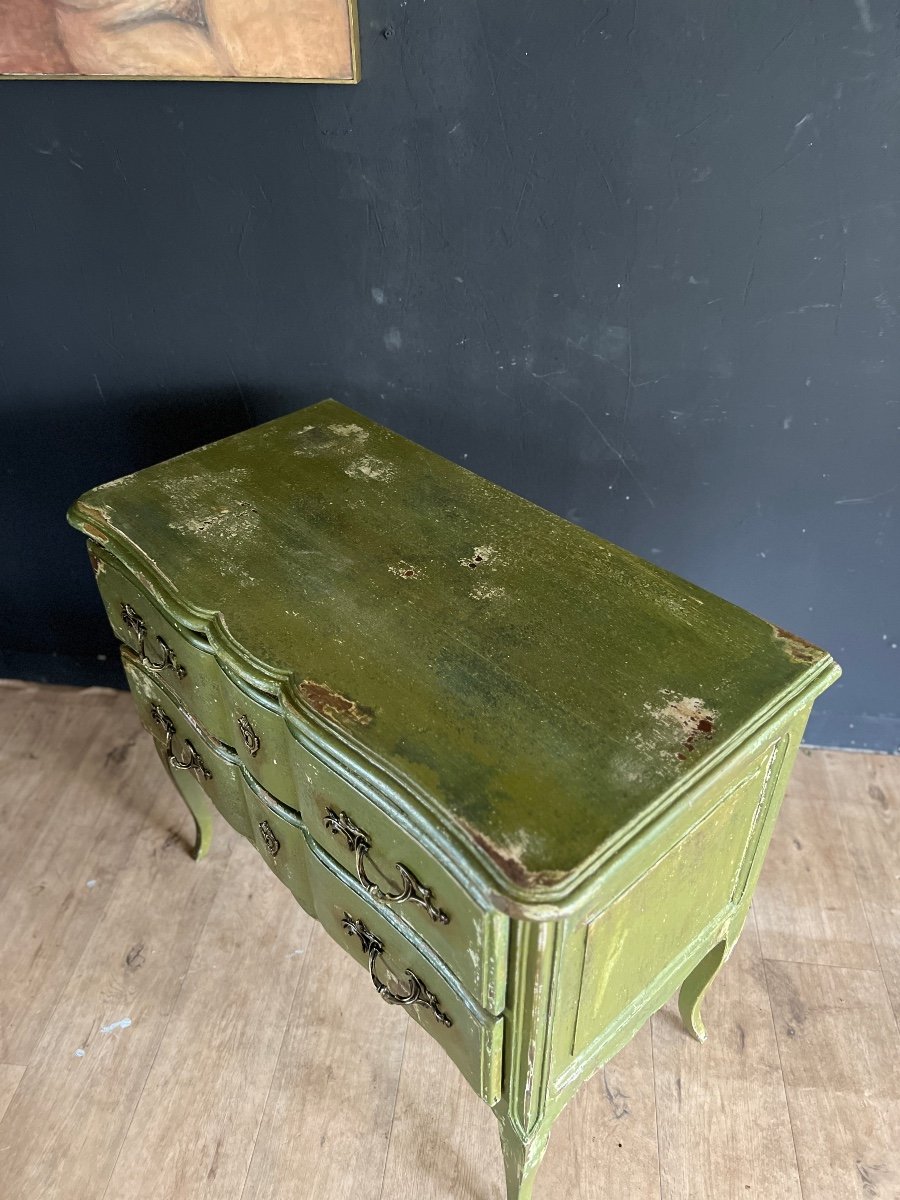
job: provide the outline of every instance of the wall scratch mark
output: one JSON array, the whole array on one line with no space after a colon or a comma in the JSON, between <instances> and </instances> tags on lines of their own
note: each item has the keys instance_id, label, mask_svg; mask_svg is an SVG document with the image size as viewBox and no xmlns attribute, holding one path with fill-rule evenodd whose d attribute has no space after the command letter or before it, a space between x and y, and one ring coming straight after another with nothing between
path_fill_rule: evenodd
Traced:
<instances>
[{"instance_id":1,"label":"wall scratch mark","mask_svg":"<svg viewBox=\"0 0 900 1200\"><path fill-rule=\"evenodd\" d=\"M509 140L507 124L500 98L494 66L486 36L479 2L476 4L476 10L491 83L491 91L496 107L503 139L507 155L511 164L514 161Z\"/></svg>"},{"instance_id":2,"label":"wall scratch mark","mask_svg":"<svg viewBox=\"0 0 900 1200\"><path fill-rule=\"evenodd\" d=\"M746 308L755 275L758 256L762 238L765 210L761 207L759 217L759 221L757 235L752 258L744 289L742 306Z\"/></svg>"},{"instance_id":3,"label":"wall scratch mark","mask_svg":"<svg viewBox=\"0 0 900 1200\"><path fill-rule=\"evenodd\" d=\"M838 335L845 291L847 268L846 236L847 232L846 223L841 217L839 224L841 234L842 252L842 262L838 298L837 298L833 332L836 337Z\"/></svg>"}]
</instances>

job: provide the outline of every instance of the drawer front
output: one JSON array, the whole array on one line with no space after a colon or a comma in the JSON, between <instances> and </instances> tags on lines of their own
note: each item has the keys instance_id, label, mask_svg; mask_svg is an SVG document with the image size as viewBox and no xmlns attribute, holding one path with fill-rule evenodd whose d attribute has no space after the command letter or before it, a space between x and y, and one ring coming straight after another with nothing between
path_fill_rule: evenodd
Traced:
<instances>
[{"instance_id":1,"label":"drawer front","mask_svg":"<svg viewBox=\"0 0 900 1200\"><path fill-rule=\"evenodd\" d=\"M338 863L358 881L376 907L391 914L414 930L437 954L486 1011L499 1014L504 1009L508 943L508 920L503 914L483 908L413 835L405 830L345 778L298 744L294 759L305 823L310 834L327 858Z\"/></svg>"},{"instance_id":2,"label":"drawer front","mask_svg":"<svg viewBox=\"0 0 900 1200\"><path fill-rule=\"evenodd\" d=\"M245 790L239 766L223 756L207 737L201 727L140 664L136 655L126 649L121 653L127 679L143 725L154 738L161 756L179 790L200 786L221 814L242 835L254 840L253 828L245 799Z\"/></svg>"},{"instance_id":3,"label":"drawer front","mask_svg":"<svg viewBox=\"0 0 900 1200\"><path fill-rule=\"evenodd\" d=\"M108 617L116 637L135 654L145 670L160 680L202 727L232 750L251 774L268 791L289 803L297 803L296 784L290 761L293 743L277 698L236 679L222 666L203 634L177 626L148 595L142 584L109 553L89 542L88 550Z\"/></svg>"},{"instance_id":4,"label":"drawer front","mask_svg":"<svg viewBox=\"0 0 900 1200\"><path fill-rule=\"evenodd\" d=\"M422 844L420 839L403 829L363 792L370 785L342 763L328 764L296 737L277 699L236 678L218 661L202 634L181 629L163 614L137 579L108 553L92 544L88 547L112 628L148 676L155 678L202 729L219 742L226 757L239 759L250 776L288 808L302 813L307 830L328 856L355 875L375 903L397 915L432 947L482 1007L495 1014L504 1011L508 944L508 917L481 904ZM301 715L291 712L292 725L300 728ZM251 824L248 836L256 838Z\"/></svg>"},{"instance_id":5,"label":"drawer front","mask_svg":"<svg viewBox=\"0 0 900 1200\"><path fill-rule=\"evenodd\" d=\"M284 805L253 781L244 778L244 795L252 837L262 858L290 891L308 914L315 915L308 869L308 851L300 813Z\"/></svg>"},{"instance_id":6,"label":"drawer front","mask_svg":"<svg viewBox=\"0 0 900 1200\"><path fill-rule=\"evenodd\" d=\"M274 697L261 692L244 681L238 681L214 659L214 668L218 684L219 711L227 721L236 753L250 775L261 783L267 791L293 807L301 808L302 796L298 791L292 763L294 744L278 700Z\"/></svg>"},{"instance_id":7,"label":"drawer front","mask_svg":"<svg viewBox=\"0 0 900 1200\"><path fill-rule=\"evenodd\" d=\"M100 591L112 629L119 641L132 652L145 672L160 682L205 730L228 746L234 746L238 734L233 721L221 702L217 668L206 641L199 633L180 630L162 613L137 581L108 554L89 543L89 553Z\"/></svg>"},{"instance_id":8,"label":"drawer front","mask_svg":"<svg viewBox=\"0 0 900 1200\"><path fill-rule=\"evenodd\" d=\"M442 967L409 941L405 933L371 904L365 892L348 876L337 871L311 847L309 869L317 917L330 936L369 971L371 984L386 1001L403 1008L438 1041L476 1092L491 1106L500 1098L503 1018L493 1017L481 1011Z\"/></svg>"}]
</instances>

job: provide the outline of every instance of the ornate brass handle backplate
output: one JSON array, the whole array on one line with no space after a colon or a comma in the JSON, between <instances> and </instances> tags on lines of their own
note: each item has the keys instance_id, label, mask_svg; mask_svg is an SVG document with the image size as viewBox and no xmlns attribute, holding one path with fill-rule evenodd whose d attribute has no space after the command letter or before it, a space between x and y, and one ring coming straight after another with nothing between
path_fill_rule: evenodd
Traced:
<instances>
[{"instance_id":1,"label":"ornate brass handle backplate","mask_svg":"<svg viewBox=\"0 0 900 1200\"><path fill-rule=\"evenodd\" d=\"M368 957L370 977L377 992L387 1003L406 1006L419 1005L430 1010L438 1022L448 1028L452 1026L452 1021L440 1008L437 998L411 969L407 969L405 973L409 981L408 991L404 993L394 993L377 975L377 961L384 951L383 943L360 921L345 912L342 922L343 928L352 936L358 937L364 950Z\"/></svg>"},{"instance_id":2,"label":"ornate brass handle backplate","mask_svg":"<svg viewBox=\"0 0 900 1200\"><path fill-rule=\"evenodd\" d=\"M181 755L176 755L174 749L174 739L176 732L175 724L158 705L154 704L151 709L151 716L154 722L163 729L166 739L166 753L169 764L175 769L192 771L199 780L213 778L202 758L189 740L185 739Z\"/></svg>"},{"instance_id":3,"label":"ornate brass handle backplate","mask_svg":"<svg viewBox=\"0 0 900 1200\"><path fill-rule=\"evenodd\" d=\"M161 662L150 658L146 651L147 628L145 622L132 606L122 602L121 609L122 619L127 628L131 631L137 642L137 650L143 666L149 671L159 674L170 669L179 680L186 676L186 670L178 661L175 654L161 636L156 637L162 656Z\"/></svg>"},{"instance_id":4,"label":"ornate brass handle backplate","mask_svg":"<svg viewBox=\"0 0 900 1200\"><path fill-rule=\"evenodd\" d=\"M435 906L431 889L424 886L410 870L401 863L396 863L396 870L401 874L402 886L396 893L388 893L367 877L365 861L372 847L370 836L354 824L345 811L337 813L329 806L324 817L324 825L336 836L344 836L351 851L355 854L357 875L360 882L373 897L382 902L397 904L408 902L422 906L434 922L447 925L450 919L447 913Z\"/></svg>"},{"instance_id":5,"label":"ornate brass handle backplate","mask_svg":"<svg viewBox=\"0 0 900 1200\"><path fill-rule=\"evenodd\" d=\"M238 717L237 722L239 730L241 734L242 740L251 757L256 757L260 749L261 744L260 739L249 719L244 713Z\"/></svg>"},{"instance_id":6,"label":"ornate brass handle backplate","mask_svg":"<svg viewBox=\"0 0 900 1200\"><path fill-rule=\"evenodd\" d=\"M267 820L262 820L258 825L265 845L267 850L273 859L276 857L280 849L281 843L274 833Z\"/></svg>"}]
</instances>

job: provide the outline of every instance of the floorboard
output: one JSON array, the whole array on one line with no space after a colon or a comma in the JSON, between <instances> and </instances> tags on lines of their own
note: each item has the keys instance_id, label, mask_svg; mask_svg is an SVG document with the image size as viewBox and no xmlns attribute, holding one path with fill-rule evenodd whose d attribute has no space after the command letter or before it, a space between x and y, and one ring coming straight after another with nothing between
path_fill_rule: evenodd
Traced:
<instances>
[{"instance_id":1,"label":"floorboard","mask_svg":"<svg viewBox=\"0 0 900 1200\"><path fill-rule=\"evenodd\" d=\"M504 1200L496 1122L430 1038L400 1010L382 1004L359 969L289 897L250 847L219 822L210 857L197 865L186 852L192 825L124 694L0 682L0 766L0 1195L3 1200L339 1200L415 1196L422 1200ZM801 752L744 935L705 1003L709 1041L701 1046L687 1037L670 1003L582 1090L557 1123L536 1188L536 1200L753 1200L898 1200L900 1183L900 758L825 751Z\"/></svg>"}]
</instances>

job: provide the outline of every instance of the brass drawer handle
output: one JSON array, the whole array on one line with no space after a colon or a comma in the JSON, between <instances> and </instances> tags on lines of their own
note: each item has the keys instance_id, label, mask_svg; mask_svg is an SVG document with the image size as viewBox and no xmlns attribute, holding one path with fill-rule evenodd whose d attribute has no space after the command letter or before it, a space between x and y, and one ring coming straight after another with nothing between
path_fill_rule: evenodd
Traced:
<instances>
[{"instance_id":1,"label":"brass drawer handle","mask_svg":"<svg viewBox=\"0 0 900 1200\"><path fill-rule=\"evenodd\" d=\"M345 812L337 813L329 806L323 819L326 827L336 836L344 836L352 853L356 855L356 867L358 879L368 893L381 902L399 904L407 902L422 906L434 922L446 925L450 919L447 913L435 906L431 889L424 886L409 869L401 863L396 863L396 869L400 874L403 886L395 893L386 892L368 878L365 867L365 860L372 846L369 835L356 826Z\"/></svg>"},{"instance_id":2,"label":"brass drawer handle","mask_svg":"<svg viewBox=\"0 0 900 1200\"><path fill-rule=\"evenodd\" d=\"M207 780L213 777L190 740L185 739L181 755L176 755L174 751L174 739L176 732L175 724L158 705L154 704L151 709L151 717L163 730L166 736L166 752L169 764L175 769L192 771L199 780Z\"/></svg>"},{"instance_id":3,"label":"brass drawer handle","mask_svg":"<svg viewBox=\"0 0 900 1200\"><path fill-rule=\"evenodd\" d=\"M137 650L143 666L149 671L159 673L169 670L173 671L178 679L183 679L186 675L186 670L178 661L175 654L162 637L157 635L156 639L163 657L161 661L157 662L151 659L146 652L145 643L147 632L146 625L142 618L130 604L122 603L121 607L122 619L127 628L131 631L137 642Z\"/></svg>"},{"instance_id":4,"label":"brass drawer handle","mask_svg":"<svg viewBox=\"0 0 900 1200\"><path fill-rule=\"evenodd\" d=\"M370 977L377 992L387 1003L407 1006L420 1005L430 1010L438 1022L448 1028L452 1026L452 1021L440 1008L437 998L411 969L407 969L405 973L409 981L409 990L405 993L394 993L377 975L377 961L384 951L383 943L360 921L345 912L342 922L343 928L351 935L359 938L364 951L368 956Z\"/></svg>"},{"instance_id":5,"label":"brass drawer handle","mask_svg":"<svg viewBox=\"0 0 900 1200\"><path fill-rule=\"evenodd\" d=\"M243 742L251 757L255 757L258 753L261 745L260 739L249 719L244 713L238 717L237 723Z\"/></svg>"},{"instance_id":6,"label":"brass drawer handle","mask_svg":"<svg viewBox=\"0 0 900 1200\"><path fill-rule=\"evenodd\" d=\"M280 841L278 840L267 820L262 820L258 825L265 845L267 850L273 859L276 857L281 847Z\"/></svg>"}]
</instances>

